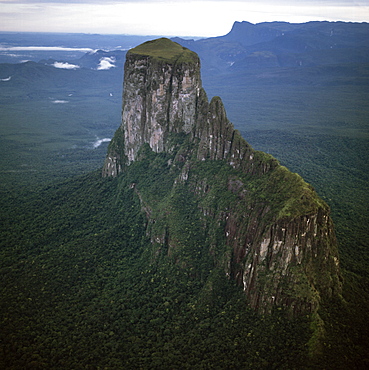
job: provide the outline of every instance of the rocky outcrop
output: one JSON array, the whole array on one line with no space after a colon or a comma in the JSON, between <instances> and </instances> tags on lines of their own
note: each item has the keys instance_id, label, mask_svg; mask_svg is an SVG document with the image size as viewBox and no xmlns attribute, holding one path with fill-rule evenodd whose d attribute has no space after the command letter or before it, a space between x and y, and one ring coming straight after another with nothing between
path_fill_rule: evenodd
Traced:
<instances>
[{"instance_id":1,"label":"rocky outcrop","mask_svg":"<svg viewBox=\"0 0 369 370\"><path fill-rule=\"evenodd\" d=\"M292 219L286 218L277 221L268 227L258 215L251 216L246 226L240 225L241 220L237 217L230 215L226 223L225 232L232 247L232 261L229 267L229 275L240 284L249 298L251 306L263 313L270 312L273 306L284 307L293 314L304 312L313 312L318 308L321 296L329 297L340 292L339 269L338 260L334 246L336 242L332 224L326 209L320 207L315 214L300 216ZM264 207L264 212L269 212Z\"/></svg>"},{"instance_id":2,"label":"rocky outcrop","mask_svg":"<svg viewBox=\"0 0 369 370\"><path fill-rule=\"evenodd\" d=\"M292 314L314 312L319 305L322 296L327 297L340 293L341 286L336 242L333 225L329 215L329 208L300 176L289 171L270 155L256 151L245 141L229 121L220 97L215 97L209 102L201 84L199 59L195 53L167 39L158 39L141 45L128 52L125 66L122 123L110 144L103 170L103 176L116 176L129 170L131 163L142 161L144 150L165 154L165 183L168 188L161 198L154 197L159 185L152 186L158 180L152 178L145 182L132 184L148 220L147 232L157 253L165 253L184 266L192 264L187 255L205 255L214 268L222 269L227 276L243 288L252 307L263 313L271 312L274 307L284 307ZM182 254L177 251L192 247L192 252ZM189 222L189 209L195 221Z\"/></svg>"},{"instance_id":3,"label":"rocky outcrop","mask_svg":"<svg viewBox=\"0 0 369 370\"><path fill-rule=\"evenodd\" d=\"M148 42L130 50L127 54L124 70L124 76L122 123L121 129L124 136L124 150L120 154L118 148L111 148L104 167L104 176L115 176L121 171L123 167L136 159L138 151L144 143L148 143L154 152L161 152L165 150L170 150L170 133L182 133L189 134L195 125L198 99L201 90L200 63L198 56L189 50L164 38L152 42Z\"/></svg>"}]
</instances>

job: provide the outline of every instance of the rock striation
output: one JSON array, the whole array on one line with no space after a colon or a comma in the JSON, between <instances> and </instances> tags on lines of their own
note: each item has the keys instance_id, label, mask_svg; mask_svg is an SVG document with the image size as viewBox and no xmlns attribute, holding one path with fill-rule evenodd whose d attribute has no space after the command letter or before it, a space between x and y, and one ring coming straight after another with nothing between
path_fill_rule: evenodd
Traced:
<instances>
[{"instance_id":1,"label":"rock striation","mask_svg":"<svg viewBox=\"0 0 369 370\"><path fill-rule=\"evenodd\" d=\"M155 251L154 255L164 254L185 267L197 265L187 255L205 256L213 269L218 269L244 289L251 307L262 313L268 313L277 307L283 307L293 315L316 312L322 299L341 294L341 282L335 234L328 207L299 175L290 172L271 156L253 149L241 136L229 121L220 97L215 97L209 102L201 83L199 58L195 53L167 39L162 38L142 44L128 52L125 65L122 122L109 146L102 174L106 177L115 177L129 171L132 165L151 157L147 153L157 153L165 156L165 165L160 169L165 175L166 190L160 189L161 197L155 197L158 188L139 180L131 185L138 196L147 218L147 233ZM158 179L150 178L149 182L155 183ZM186 201L179 203L181 196Z\"/></svg>"}]
</instances>

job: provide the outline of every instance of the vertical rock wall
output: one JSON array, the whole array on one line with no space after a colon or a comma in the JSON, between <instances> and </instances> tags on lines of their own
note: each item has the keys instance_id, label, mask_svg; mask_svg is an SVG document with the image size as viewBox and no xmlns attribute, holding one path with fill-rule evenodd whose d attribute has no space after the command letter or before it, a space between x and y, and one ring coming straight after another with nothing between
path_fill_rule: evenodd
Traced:
<instances>
[{"instance_id":1,"label":"vertical rock wall","mask_svg":"<svg viewBox=\"0 0 369 370\"><path fill-rule=\"evenodd\" d=\"M147 48L141 50L139 46L127 53L124 74L122 121L121 127L115 135L124 135L124 160L114 148L109 149L103 172L103 176L116 176L123 167L136 159L138 151L144 143L148 143L154 152L160 152L171 149L169 137L171 133L183 133L188 134L192 131L196 121L197 102L202 88L200 76L200 60L196 54L166 39L161 39L156 43L146 43ZM164 57L155 54L158 47L165 48L167 53Z\"/></svg>"},{"instance_id":2,"label":"vertical rock wall","mask_svg":"<svg viewBox=\"0 0 369 370\"><path fill-rule=\"evenodd\" d=\"M161 152L167 149L166 147L168 135L172 132L178 132L190 133L195 123L196 113L196 104L201 86L201 82L199 78L199 64L192 64L177 66L175 62L172 64L165 61L157 60L148 57L144 58L131 53L127 58L125 70L122 121L125 138L125 152L129 163L135 160L138 152L143 143L148 143L154 152Z\"/></svg>"}]
</instances>

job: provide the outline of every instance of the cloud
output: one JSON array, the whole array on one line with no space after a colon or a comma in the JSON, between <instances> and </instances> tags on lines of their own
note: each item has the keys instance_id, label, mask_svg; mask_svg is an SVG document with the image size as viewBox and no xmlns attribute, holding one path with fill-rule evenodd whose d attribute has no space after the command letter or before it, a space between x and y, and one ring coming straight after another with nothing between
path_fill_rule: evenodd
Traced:
<instances>
[{"instance_id":1,"label":"cloud","mask_svg":"<svg viewBox=\"0 0 369 370\"><path fill-rule=\"evenodd\" d=\"M72 32L144 35L188 36L217 36L227 34L235 21L248 21L254 23L272 21L305 22L314 20L345 21L354 21L358 22L369 21L369 5L367 0L282 0L278 2L271 0L226 1L218 0L170 0L137 0L121 1L109 0L105 1L89 0L33 0L29 1L13 0L0 0L0 22L2 31Z\"/></svg>"},{"instance_id":2,"label":"cloud","mask_svg":"<svg viewBox=\"0 0 369 370\"><path fill-rule=\"evenodd\" d=\"M108 70L108 69L116 67L113 63L116 61L114 57L105 57L100 59L100 62L97 68L97 70Z\"/></svg>"},{"instance_id":3,"label":"cloud","mask_svg":"<svg viewBox=\"0 0 369 370\"><path fill-rule=\"evenodd\" d=\"M324 6L328 4L339 6L363 6L368 5L367 0L301 0L280 0L278 4L283 6L287 5L292 6ZM24 5L37 4L102 4L102 0L0 0L0 4L22 4ZM118 0L105 0L103 3L107 5L112 4L145 4L149 3L153 4L158 3L175 4L188 3L188 1L180 0L130 0L126 1ZM214 2L223 3L224 7L235 1L223 0L200 0L203 2L216 3ZM272 5L277 3L273 0L260 0L258 3L265 6L266 4ZM252 1L246 1L240 0L236 2L247 4L248 3L252 3Z\"/></svg>"},{"instance_id":4,"label":"cloud","mask_svg":"<svg viewBox=\"0 0 369 370\"><path fill-rule=\"evenodd\" d=\"M57 104L62 104L69 103L69 101L63 100L53 100L52 103Z\"/></svg>"},{"instance_id":5,"label":"cloud","mask_svg":"<svg viewBox=\"0 0 369 370\"><path fill-rule=\"evenodd\" d=\"M65 62L66 63L62 62L54 62L53 65L55 68L66 69L76 69L80 68L80 66L72 64Z\"/></svg>"},{"instance_id":6,"label":"cloud","mask_svg":"<svg viewBox=\"0 0 369 370\"><path fill-rule=\"evenodd\" d=\"M93 144L93 148L95 148L95 149L99 147L102 143L106 142L110 142L111 140L111 138L105 138L101 139L97 139Z\"/></svg>"},{"instance_id":7,"label":"cloud","mask_svg":"<svg viewBox=\"0 0 369 370\"><path fill-rule=\"evenodd\" d=\"M67 3L72 4L101 4L101 0L0 0L0 4L2 3L23 4L49 4L47 3L56 4L58 3L63 4ZM162 2L171 3L182 3L186 1L182 0L130 0L126 1L118 0L105 0L104 2L105 4L128 3L164 3ZM329 3L337 5L343 5L352 6L353 4L358 5L366 5L368 1L364 0L324 0L324 4L325 3ZM290 5L295 4L302 4L307 5L316 4L323 5L323 0L280 0L278 4L286 4ZM203 0L201 1L214 2L220 2L226 4L233 1L225 0ZM270 3L268 4L276 3L272 0L260 0L259 3ZM250 2L241 0L238 2Z\"/></svg>"},{"instance_id":8,"label":"cloud","mask_svg":"<svg viewBox=\"0 0 369 370\"><path fill-rule=\"evenodd\" d=\"M89 48L80 48L60 47L40 46L24 46L8 47L0 46L0 51L75 51L88 52L92 52L96 50Z\"/></svg>"}]
</instances>

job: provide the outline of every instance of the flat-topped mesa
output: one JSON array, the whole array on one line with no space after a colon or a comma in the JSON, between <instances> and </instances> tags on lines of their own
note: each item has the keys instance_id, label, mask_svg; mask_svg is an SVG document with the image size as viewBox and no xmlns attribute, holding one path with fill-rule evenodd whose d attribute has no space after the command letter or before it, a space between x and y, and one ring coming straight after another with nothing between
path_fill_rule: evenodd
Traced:
<instances>
[{"instance_id":1,"label":"flat-topped mesa","mask_svg":"<svg viewBox=\"0 0 369 370\"><path fill-rule=\"evenodd\" d=\"M197 54L165 38L161 38L140 45L128 51L124 69L124 85L122 119L122 123L111 143L103 170L103 176L116 176L124 166L129 164L136 159L138 151L144 143L148 143L154 152L161 152L167 150L168 137L169 133L190 133L195 123L196 117L196 104L202 86L200 76L200 61Z\"/></svg>"},{"instance_id":2,"label":"flat-topped mesa","mask_svg":"<svg viewBox=\"0 0 369 370\"><path fill-rule=\"evenodd\" d=\"M158 160L165 157L166 179L167 188L162 189L161 199L152 200L161 184L159 175L135 182L135 190L139 197L148 218L147 231L156 254L165 253L179 263L190 266L193 261L185 260L198 240L206 236L201 246L205 251L203 256L210 265L221 270L243 288L251 306L262 313L272 312L275 307L283 307L294 315L316 312L322 298L340 294L341 284L336 241L328 206L302 178L280 165L276 159L266 153L255 151L241 136L228 119L221 98L215 97L209 102L201 83L199 58L195 53L167 39L159 39L142 44L127 53L125 67L122 122L109 146L102 176L116 176L125 170L129 177L132 161L139 161L155 168L156 161L149 163L146 150L139 151L145 145L156 153L167 152L167 156L155 156ZM191 239L178 225L177 219L187 220L189 215L198 221ZM181 210L178 194L194 201Z\"/></svg>"},{"instance_id":3,"label":"flat-topped mesa","mask_svg":"<svg viewBox=\"0 0 369 370\"><path fill-rule=\"evenodd\" d=\"M255 164L254 151L233 127L232 123L228 121L222 101L219 97L214 97L210 103L202 86L200 74L200 61L197 54L166 38L161 38L140 45L132 49L127 53L124 71L124 84L122 118L122 122L110 144L103 169L103 176L116 176L122 171L124 167L137 159L137 155L143 144L147 143L154 152L170 151L172 147L171 135L180 133L189 134L198 144L197 158L201 160L211 159L216 160L226 159L232 167L241 169L246 172L260 172L264 173L277 165L277 161L271 157L259 166Z\"/></svg>"}]
</instances>

